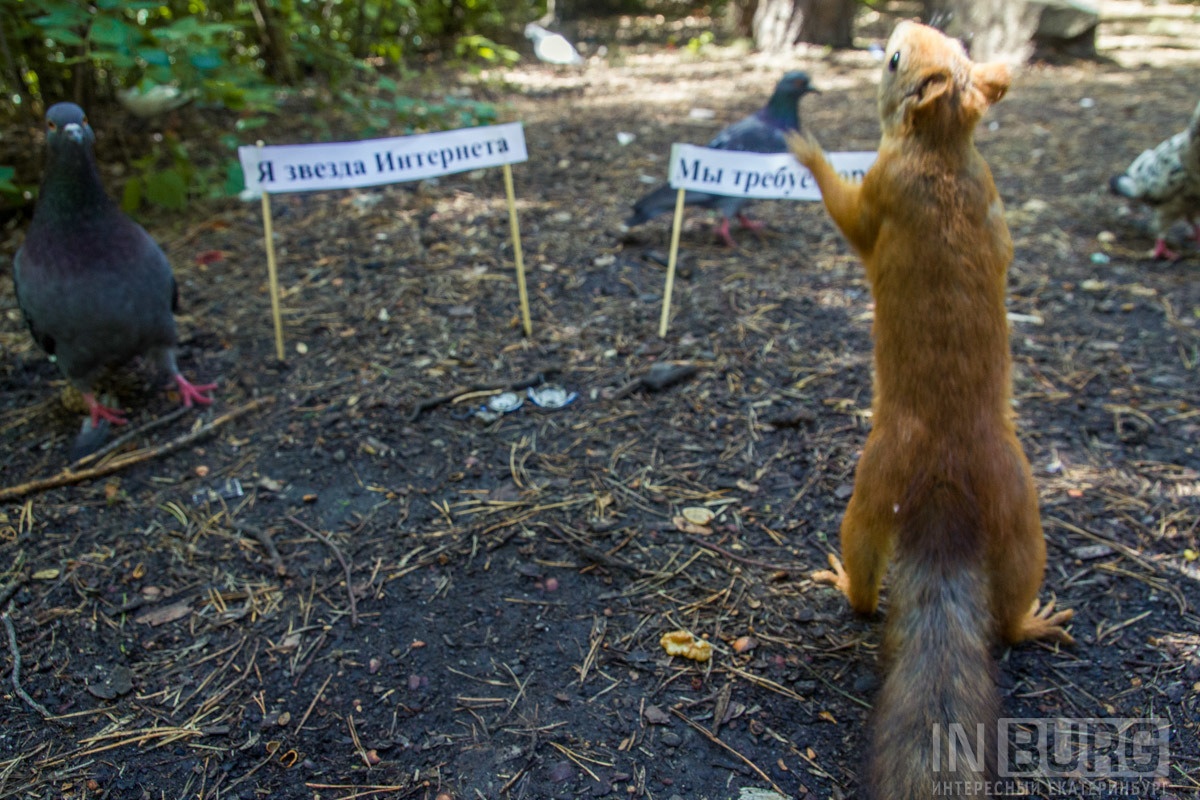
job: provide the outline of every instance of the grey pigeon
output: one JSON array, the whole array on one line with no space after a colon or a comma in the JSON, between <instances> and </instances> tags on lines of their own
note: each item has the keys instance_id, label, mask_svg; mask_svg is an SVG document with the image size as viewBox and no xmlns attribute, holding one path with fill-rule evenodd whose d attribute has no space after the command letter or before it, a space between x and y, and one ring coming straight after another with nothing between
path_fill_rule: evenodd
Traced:
<instances>
[{"instance_id":1,"label":"grey pigeon","mask_svg":"<svg viewBox=\"0 0 1200 800\"><path fill-rule=\"evenodd\" d=\"M584 60L569 41L560 34L551 31L535 23L531 22L527 24L524 30L524 35L533 42L535 56L543 62L556 65L582 65Z\"/></svg>"},{"instance_id":2,"label":"grey pigeon","mask_svg":"<svg viewBox=\"0 0 1200 800\"><path fill-rule=\"evenodd\" d=\"M1180 257L1166 246L1165 235L1174 222L1183 219L1191 224L1196 242L1200 244L1200 134L1200 104L1198 102L1187 128L1164 141L1152 150L1144 150L1123 174L1113 176L1109 183L1112 193L1144 202L1153 209L1156 242L1152 257L1175 259Z\"/></svg>"},{"instance_id":3,"label":"grey pigeon","mask_svg":"<svg viewBox=\"0 0 1200 800\"><path fill-rule=\"evenodd\" d=\"M92 393L92 382L104 368L119 366L140 355L154 356L174 378L185 405L212 403L203 393L215 388L215 384L192 385L178 370L174 354L177 337L173 314L178 300L176 283L164 253L144 229L121 212L105 192L98 175L93 152L94 134L82 109L71 103L59 103L47 110L47 166L33 220L13 263L17 299L34 340L56 361L67 379L83 393L95 429L102 418L118 425L126 422L119 410L102 405Z\"/></svg>"},{"instance_id":4,"label":"grey pigeon","mask_svg":"<svg viewBox=\"0 0 1200 800\"><path fill-rule=\"evenodd\" d=\"M805 94L819 91L811 85L809 75L802 71L794 71L783 75L765 106L758 111L724 128L707 144L709 148L762 153L786 152L785 131L800 130L799 101ZM685 205L715 209L722 217L717 233L731 247L736 246L729 232L729 216L736 216L745 228L759 229L762 225L748 219L740 210L750 201L744 198L710 194L690 190L685 192ZM633 213L625 223L626 227L633 227L674 209L678 191L664 184L638 200L633 207Z\"/></svg>"}]
</instances>

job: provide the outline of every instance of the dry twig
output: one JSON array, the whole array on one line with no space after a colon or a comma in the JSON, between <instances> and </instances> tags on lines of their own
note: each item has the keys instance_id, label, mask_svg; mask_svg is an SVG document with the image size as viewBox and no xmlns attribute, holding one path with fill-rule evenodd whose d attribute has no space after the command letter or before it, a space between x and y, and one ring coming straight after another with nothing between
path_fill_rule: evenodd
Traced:
<instances>
[{"instance_id":1,"label":"dry twig","mask_svg":"<svg viewBox=\"0 0 1200 800\"><path fill-rule=\"evenodd\" d=\"M545 382L548 376L555 374L560 371L558 367L546 367L531 376L524 379L506 384L476 384L456 389L452 392L422 401L416 405L405 421L409 423L416 421L423 413L467 394L506 391L515 391L532 387Z\"/></svg>"},{"instance_id":2,"label":"dry twig","mask_svg":"<svg viewBox=\"0 0 1200 800\"><path fill-rule=\"evenodd\" d=\"M10 571L15 574L13 578L8 584L0 588L0 607L3 607L22 585L27 581L27 577L23 570L25 559L25 554L23 550L18 552L13 565Z\"/></svg>"},{"instance_id":3,"label":"dry twig","mask_svg":"<svg viewBox=\"0 0 1200 800\"><path fill-rule=\"evenodd\" d=\"M70 465L70 469L77 469L98 460L104 456L118 449L127 443L157 428L162 427L192 411L191 406L181 406L173 411L161 417L154 419L143 425L127 432L109 442L99 449L76 460Z\"/></svg>"},{"instance_id":4,"label":"dry twig","mask_svg":"<svg viewBox=\"0 0 1200 800\"><path fill-rule=\"evenodd\" d=\"M211 435L219 427L274 400L273 396L254 400L238 409L231 411L196 429L158 446L137 450L96 467L77 471L66 469L56 475L0 489L0 503L45 490L78 483L94 478L101 477L114 473L140 462L150 460L173 452Z\"/></svg>"},{"instance_id":5,"label":"dry twig","mask_svg":"<svg viewBox=\"0 0 1200 800\"><path fill-rule=\"evenodd\" d=\"M773 790L784 796L788 795L760 768L744 755L712 734L709 730L691 719L677 709L673 707L669 710L686 723L694 728L711 741L728 751L747 765L758 774L760 778L769 784Z\"/></svg>"},{"instance_id":6,"label":"dry twig","mask_svg":"<svg viewBox=\"0 0 1200 800\"><path fill-rule=\"evenodd\" d=\"M13 661L11 673L11 680L15 693L28 705L47 720L53 716L47 709L32 698L20 684L21 658L17 643L15 629L10 617L11 607L0 616L6 630L10 650Z\"/></svg>"},{"instance_id":7,"label":"dry twig","mask_svg":"<svg viewBox=\"0 0 1200 800\"><path fill-rule=\"evenodd\" d=\"M277 576L283 576L287 575L287 570L269 532L252 524L236 521L232 521L233 526L238 530L244 533L248 533L252 536L263 546L267 553L271 564Z\"/></svg>"},{"instance_id":8,"label":"dry twig","mask_svg":"<svg viewBox=\"0 0 1200 800\"><path fill-rule=\"evenodd\" d=\"M338 547L325 535L293 516L289 516L287 519L323 542L333 553L343 568L348 593L352 628L358 625L358 617L353 585L351 568Z\"/></svg>"}]
</instances>

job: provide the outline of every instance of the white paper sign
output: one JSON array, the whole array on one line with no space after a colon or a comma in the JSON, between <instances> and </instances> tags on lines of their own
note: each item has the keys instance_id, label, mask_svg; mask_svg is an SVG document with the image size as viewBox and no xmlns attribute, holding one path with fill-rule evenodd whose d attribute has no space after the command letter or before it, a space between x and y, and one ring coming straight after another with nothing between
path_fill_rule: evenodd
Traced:
<instances>
[{"instance_id":1,"label":"white paper sign","mask_svg":"<svg viewBox=\"0 0 1200 800\"><path fill-rule=\"evenodd\" d=\"M523 162L528 159L522 124L516 122L500 125L475 127L435 133L362 141L275 146L243 146L238 148L247 190L253 192L281 193L362 187L403 182L494 166Z\"/></svg>"},{"instance_id":2,"label":"white paper sign","mask_svg":"<svg viewBox=\"0 0 1200 800\"><path fill-rule=\"evenodd\" d=\"M775 153L767 154L714 149L678 143L672 145L669 178L671 187L700 191L710 194L766 199L820 200L820 192L810 171L798 163L790 153ZM826 157L837 172L850 179L861 180L878 156L875 151L827 152Z\"/></svg>"}]
</instances>

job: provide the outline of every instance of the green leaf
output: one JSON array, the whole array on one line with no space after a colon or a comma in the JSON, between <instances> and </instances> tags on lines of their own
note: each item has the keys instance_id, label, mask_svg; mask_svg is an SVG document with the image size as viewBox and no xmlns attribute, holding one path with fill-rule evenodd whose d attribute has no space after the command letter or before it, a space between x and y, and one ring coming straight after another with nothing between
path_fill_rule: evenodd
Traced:
<instances>
[{"instance_id":1,"label":"green leaf","mask_svg":"<svg viewBox=\"0 0 1200 800\"><path fill-rule=\"evenodd\" d=\"M84 39L72 31L64 28L46 28L43 32L46 38L52 40L55 44L70 46L74 47L83 45L85 41Z\"/></svg>"},{"instance_id":2,"label":"green leaf","mask_svg":"<svg viewBox=\"0 0 1200 800\"><path fill-rule=\"evenodd\" d=\"M125 184L123 189L121 205L122 209L128 213L136 211L141 205L143 194L143 182L140 177L136 176L129 179Z\"/></svg>"},{"instance_id":3,"label":"green leaf","mask_svg":"<svg viewBox=\"0 0 1200 800\"><path fill-rule=\"evenodd\" d=\"M0 193L7 194L20 194L20 190L12 180L15 175L15 168L6 166L0 167Z\"/></svg>"},{"instance_id":4,"label":"green leaf","mask_svg":"<svg viewBox=\"0 0 1200 800\"><path fill-rule=\"evenodd\" d=\"M115 10L132 11L156 9L161 7L163 3L152 0L140 0L136 2L129 0L97 0L96 4L98 8L105 10Z\"/></svg>"},{"instance_id":5,"label":"green leaf","mask_svg":"<svg viewBox=\"0 0 1200 800\"><path fill-rule=\"evenodd\" d=\"M135 55L150 65L155 66L166 67L170 67L170 55L164 50L160 48L148 47L138 47L134 49Z\"/></svg>"},{"instance_id":6,"label":"green leaf","mask_svg":"<svg viewBox=\"0 0 1200 800\"><path fill-rule=\"evenodd\" d=\"M248 118L238 120L235 127L240 131L247 131L256 129L267 125L269 121L268 117L261 116Z\"/></svg>"},{"instance_id":7,"label":"green leaf","mask_svg":"<svg viewBox=\"0 0 1200 800\"><path fill-rule=\"evenodd\" d=\"M137 66L137 60L131 55L125 52L114 50L105 50L102 49L91 52L91 59L95 62L102 63L106 62L117 69L131 69Z\"/></svg>"},{"instance_id":8,"label":"green leaf","mask_svg":"<svg viewBox=\"0 0 1200 800\"><path fill-rule=\"evenodd\" d=\"M227 165L226 178L223 189L225 196L236 196L245 188L244 171L239 161L232 161Z\"/></svg>"},{"instance_id":9,"label":"green leaf","mask_svg":"<svg viewBox=\"0 0 1200 800\"><path fill-rule=\"evenodd\" d=\"M97 18L90 28L89 37L92 41L100 45L105 45L128 52L130 42L139 36L138 29L118 18L102 16Z\"/></svg>"},{"instance_id":10,"label":"green leaf","mask_svg":"<svg viewBox=\"0 0 1200 800\"><path fill-rule=\"evenodd\" d=\"M83 7L60 6L49 13L32 20L33 24L45 30L53 28L71 28L85 26L91 17Z\"/></svg>"},{"instance_id":11,"label":"green leaf","mask_svg":"<svg viewBox=\"0 0 1200 800\"><path fill-rule=\"evenodd\" d=\"M146 198L151 202L159 206L172 210L181 210L186 206L187 196L187 187L181 174L173 168L148 174L145 179L146 184L145 191Z\"/></svg>"}]
</instances>

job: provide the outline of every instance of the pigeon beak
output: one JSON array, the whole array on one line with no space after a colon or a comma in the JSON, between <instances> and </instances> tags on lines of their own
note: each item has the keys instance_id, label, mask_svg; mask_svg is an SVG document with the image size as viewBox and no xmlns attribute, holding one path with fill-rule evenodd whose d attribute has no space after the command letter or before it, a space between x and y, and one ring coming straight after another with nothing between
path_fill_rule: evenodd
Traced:
<instances>
[{"instance_id":1,"label":"pigeon beak","mask_svg":"<svg viewBox=\"0 0 1200 800\"><path fill-rule=\"evenodd\" d=\"M71 140L77 143L81 143L83 139L83 127L77 123L69 123L62 128L63 133Z\"/></svg>"}]
</instances>

